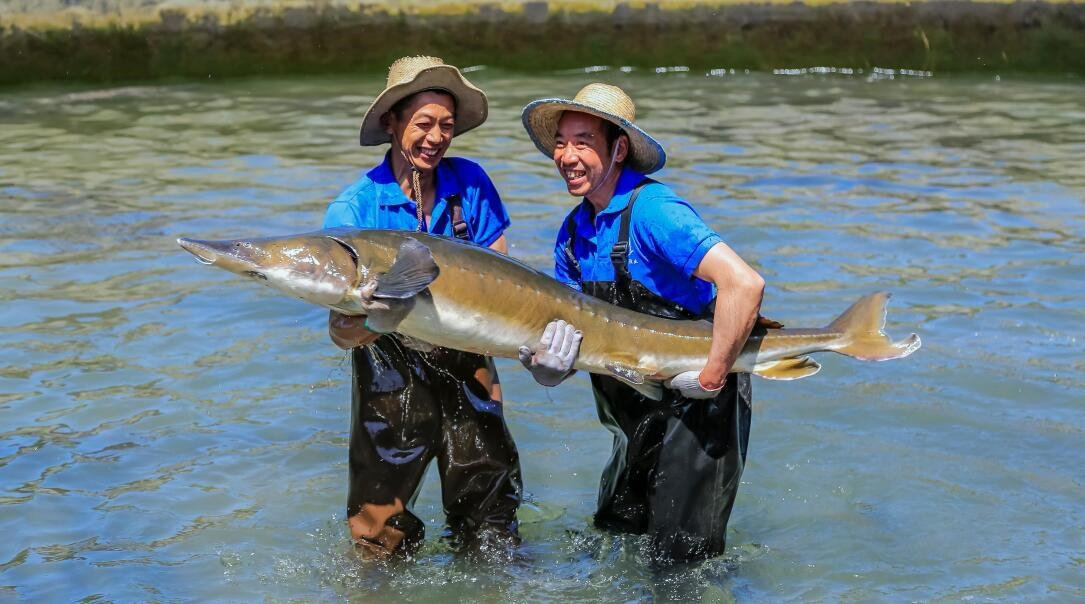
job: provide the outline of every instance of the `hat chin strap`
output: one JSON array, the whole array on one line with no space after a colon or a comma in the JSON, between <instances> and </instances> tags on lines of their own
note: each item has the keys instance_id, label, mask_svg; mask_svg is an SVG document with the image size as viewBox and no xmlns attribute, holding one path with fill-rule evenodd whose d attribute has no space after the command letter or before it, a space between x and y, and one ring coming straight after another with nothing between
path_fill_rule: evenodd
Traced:
<instances>
[{"instance_id":1,"label":"hat chin strap","mask_svg":"<svg viewBox=\"0 0 1085 604\"><path fill-rule=\"evenodd\" d=\"M414 195L416 205L417 229L418 232L424 232L424 226L423 201L421 179L421 170L417 167L403 148L399 145L399 150L402 156L410 167L412 180L412 191Z\"/></svg>"},{"instance_id":2,"label":"hat chin strap","mask_svg":"<svg viewBox=\"0 0 1085 604\"><path fill-rule=\"evenodd\" d=\"M620 135L614 142L611 152L611 161L602 179L586 193L582 196L587 199L608 181L616 164L617 149L620 142Z\"/></svg>"}]
</instances>

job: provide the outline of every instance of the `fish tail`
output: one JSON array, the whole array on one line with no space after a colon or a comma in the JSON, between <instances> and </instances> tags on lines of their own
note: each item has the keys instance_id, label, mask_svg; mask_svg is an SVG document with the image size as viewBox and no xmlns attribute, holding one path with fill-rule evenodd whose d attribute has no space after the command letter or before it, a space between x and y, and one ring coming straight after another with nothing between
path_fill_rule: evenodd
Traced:
<instances>
[{"instance_id":1,"label":"fish tail","mask_svg":"<svg viewBox=\"0 0 1085 604\"><path fill-rule=\"evenodd\" d=\"M837 343L831 346L832 350L857 359L879 361L899 358L907 356L919 348L921 344L919 336L914 333L902 341L894 342L883 332L886 314L886 304L890 296L889 292L877 292L862 297L837 318L827 327L827 331L842 333Z\"/></svg>"}]
</instances>

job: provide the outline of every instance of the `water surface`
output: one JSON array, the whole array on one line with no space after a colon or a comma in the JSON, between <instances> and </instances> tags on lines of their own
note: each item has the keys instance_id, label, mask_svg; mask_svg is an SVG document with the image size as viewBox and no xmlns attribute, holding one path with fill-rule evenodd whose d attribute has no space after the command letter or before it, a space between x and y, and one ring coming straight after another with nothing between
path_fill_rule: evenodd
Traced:
<instances>
[{"instance_id":1,"label":"water surface","mask_svg":"<svg viewBox=\"0 0 1085 604\"><path fill-rule=\"evenodd\" d=\"M437 477L431 471L415 510L428 524L428 543L416 560L403 564L365 563L351 550L344 521L350 366L325 335L325 312L196 264L173 243L179 235L211 238L300 232L318 227L327 201L380 159L381 150L356 147L356 126L381 79L309 78L138 86L100 90L41 87L0 95L0 532L0 595L29 600L155 600L664 601L1085 600L1085 413L1083 409L1085 320L1085 86L1079 82L821 74L575 73L523 76L483 69L470 74L491 95L491 120L455 141L453 153L477 160L491 173L511 212L512 255L549 272L554 231L574 202L518 124L520 107L539 96L570 95L593 78L619 83L637 98L641 125L664 142L671 159L660 177L697 205L709 223L767 278L764 313L795 327L823 325L864 292L892 290L888 330L899 336L919 331L925 346L908 360L873 365L824 356L821 374L792 384L757 380L749 462L728 532L728 553L708 562L652 571L638 538L606 535L589 528L599 473L611 444L595 417L586 378L544 391L512 362L499 363L508 398L507 414L524 466L523 548L511 563L478 562L457 557L437 538L443 521Z\"/></svg>"}]
</instances>

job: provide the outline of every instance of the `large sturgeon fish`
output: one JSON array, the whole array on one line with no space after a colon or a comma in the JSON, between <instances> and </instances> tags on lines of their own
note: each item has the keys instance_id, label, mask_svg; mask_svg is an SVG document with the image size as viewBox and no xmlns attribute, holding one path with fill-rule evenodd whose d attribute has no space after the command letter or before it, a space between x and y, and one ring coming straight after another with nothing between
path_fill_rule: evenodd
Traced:
<instances>
[{"instance_id":1,"label":"large sturgeon fish","mask_svg":"<svg viewBox=\"0 0 1085 604\"><path fill-rule=\"evenodd\" d=\"M561 318L584 332L577 369L614 376L657 398L661 381L704 366L710 349L712 330L709 322L663 319L614 306L574 290L524 264L496 252L457 240L406 231L335 229L286 237L220 241L178 240L179 244L202 262L253 278L294 297L349 315L367 315L367 326L379 332L396 332L432 345L506 358L517 358L520 345L535 346L547 323ZM806 355L829 350L857 359L881 361L907 356L921 346L917 334L893 343L883 332L887 292L865 295L825 328L787 329L756 327L731 370L787 381L815 374L821 366Z\"/></svg>"}]
</instances>

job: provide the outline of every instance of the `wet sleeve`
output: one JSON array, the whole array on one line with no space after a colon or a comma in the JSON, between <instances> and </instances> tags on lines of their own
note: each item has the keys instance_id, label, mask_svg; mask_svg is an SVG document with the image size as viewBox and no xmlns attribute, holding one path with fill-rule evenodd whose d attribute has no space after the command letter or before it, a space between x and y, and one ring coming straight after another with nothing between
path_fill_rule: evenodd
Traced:
<instances>
[{"instance_id":1,"label":"wet sleeve","mask_svg":"<svg viewBox=\"0 0 1085 604\"><path fill-rule=\"evenodd\" d=\"M652 203L642 206L649 211L638 217L633 226L637 241L644 245L644 253L656 261L668 264L676 271L687 277L691 277L709 250L723 239L706 224L696 211L684 200L672 194L655 199ZM639 202L635 210L642 210Z\"/></svg>"},{"instance_id":2,"label":"wet sleeve","mask_svg":"<svg viewBox=\"0 0 1085 604\"><path fill-rule=\"evenodd\" d=\"M467 218L470 222L472 238L480 246L487 247L495 242L509 226L511 222L506 209L494 185L483 169L475 163L463 161L461 171L470 172L471 178L465 178L469 183L464 208L472 210Z\"/></svg>"},{"instance_id":3,"label":"wet sleeve","mask_svg":"<svg viewBox=\"0 0 1085 604\"><path fill-rule=\"evenodd\" d=\"M578 276L565 252L569 236L567 224L563 223L557 237L554 250L554 257L555 267L554 274L556 280L578 291L582 291Z\"/></svg>"}]
</instances>

